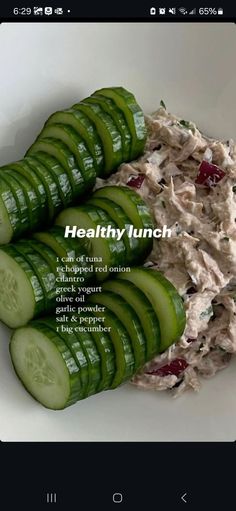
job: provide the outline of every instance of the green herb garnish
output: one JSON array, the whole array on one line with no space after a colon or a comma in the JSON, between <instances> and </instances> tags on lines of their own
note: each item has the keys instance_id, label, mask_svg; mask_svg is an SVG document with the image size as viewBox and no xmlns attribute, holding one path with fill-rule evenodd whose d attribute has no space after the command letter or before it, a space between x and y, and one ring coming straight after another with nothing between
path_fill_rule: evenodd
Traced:
<instances>
[{"instance_id":1,"label":"green herb garnish","mask_svg":"<svg viewBox=\"0 0 236 511\"><path fill-rule=\"evenodd\" d=\"M186 128L191 129L192 129L192 126L190 122L185 120L180 120L179 123L180 124Z\"/></svg>"},{"instance_id":2,"label":"green herb garnish","mask_svg":"<svg viewBox=\"0 0 236 511\"><path fill-rule=\"evenodd\" d=\"M183 120L178 121L178 124L183 127L187 129L190 129L194 134L195 128L191 122L187 121L182 119Z\"/></svg>"},{"instance_id":3,"label":"green herb garnish","mask_svg":"<svg viewBox=\"0 0 236 511\"><path fill-rule=\"evenodd\" d=\"M164 108L166 111L166 106L163 100L160 101L160 106Z\"/></svg>"}]
</instances>

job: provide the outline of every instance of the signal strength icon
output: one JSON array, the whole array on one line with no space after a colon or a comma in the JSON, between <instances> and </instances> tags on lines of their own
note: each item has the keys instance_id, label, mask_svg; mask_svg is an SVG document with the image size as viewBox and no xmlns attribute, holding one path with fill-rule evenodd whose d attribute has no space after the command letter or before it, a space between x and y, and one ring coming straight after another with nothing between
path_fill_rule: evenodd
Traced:
<instances>
[{"instance_id":1,"label":"signal strength icon","mask_svg":"<svg viewBox=\"0 0 236 511\"><path fill-rule=\"evenodd\" d=\"M189 15L196 15L196 8L195 8L189 12Z\"/></svg>"},{"instance_id":2,"label":"signal strength icon","mask_svg":"<svg viewBox=\"0 0 236 511\"><path fill-rule=\"evenodd\" d=\"M180 13L184 15L188 14L188 12L186 8L182 7L180 7L179 10Z\"/></svg>"}]
</instances>

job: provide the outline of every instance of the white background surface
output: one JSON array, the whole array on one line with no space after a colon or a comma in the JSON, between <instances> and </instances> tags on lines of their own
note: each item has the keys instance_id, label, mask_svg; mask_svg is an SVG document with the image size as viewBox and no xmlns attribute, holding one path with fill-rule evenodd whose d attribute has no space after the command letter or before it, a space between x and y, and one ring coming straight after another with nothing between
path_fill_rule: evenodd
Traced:
<instances>
[{"instance_id":1,"label":"white background surface","mask_svg":"<svg viewBox=\"0 0 236 511\"><path fill-rule=\"evenodd\" d=\"M69 106L103 86L122 85L132 90L146 113L156 109L161 98L166 102L168 109L186 119L193 119L201 129L214 136L236 138L235 94L236 88L236 72L235 61L236 39L235 25L217 24L81 24L0 24L0 165L21 157L34 139L48 115L54 111ZM210 381L205 380L200 394L189 392L175 401L166 393L141 391L130 385L92 397L61 412L55 412L44 409L27 394L14 375L8 352L9 332L1 325L0 334L0 440L67 441L98 441L211 440L236 440L236 402L235 381L236 361Z\"/></svg>"}]
</instances>

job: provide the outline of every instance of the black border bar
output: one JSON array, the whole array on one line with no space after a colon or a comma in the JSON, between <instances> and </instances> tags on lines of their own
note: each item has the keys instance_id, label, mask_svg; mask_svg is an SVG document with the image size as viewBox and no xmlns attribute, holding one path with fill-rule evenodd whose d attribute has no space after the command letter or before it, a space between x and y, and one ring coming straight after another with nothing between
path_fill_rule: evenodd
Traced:
<instances>
[{"instance_id":1,"label":"black border bar","mask_svg":"<svg viewBox=\"0 0 236 511\"><path fill-rule=\"evenodd\" d=\"M88 509L86 510L99 509L112 511L114 505L113 494L122 494L123 498L122 506L114 509L140 510L151 509L164 510L193 509L232 509L231 504L235 499L235 443L116 443L96 443L0 443L1 469L1 501L8 500L8 509L48 509L48 502L55 502L53 509Z\"/></svg>"},{"instance_id":2,"label":"black border bar","mask_svg":"<svg viewBox=\"0 0 236 511\"><path fill-rule=\"evenodd\" d=\"M76 2L72 0L44 1L36 0L33 4L32 0L27 1L15 0L13 4L11 1L1 5L0 16L0 22L35 22L39 23L52 22L137 22L165 23L207 22L236 22L236 4L218 0L213 5L211 0L208 4L207 0L197 0L197 3L192 0L190 5L186 5L188 1L184 2L170 0L166 2L163 0L150 0L148 2L134 4L128 3L124 5L120 2L111 2L107 3L107 0ZM219 9L223 9L223 14L218 14ZM49 10L49 14L45 13ZM196 11L194 14L189 14Z\"/></svg>"}]
</instances>

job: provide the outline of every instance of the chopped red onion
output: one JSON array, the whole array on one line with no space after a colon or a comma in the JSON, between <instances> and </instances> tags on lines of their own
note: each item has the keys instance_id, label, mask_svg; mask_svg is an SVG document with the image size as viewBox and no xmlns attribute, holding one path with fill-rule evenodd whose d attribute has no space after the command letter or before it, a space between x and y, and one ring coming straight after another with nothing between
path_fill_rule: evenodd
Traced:
<instances>
[{"instance_id":1,"label":"chopped red onion","mask_svg":"<svg viewBox=\"0 0 236 511\"><path fill-rule=\"evenodd\" d=\"M208 162L204 160L203 160L199 168L199 170L195 183L203 185L207 187L211 187L216 185L225 175L225 172L217 166Z\"/></svg>"},{"instance_id":2,"label":"chopped red onion","mask_svg":"<svg viewBox=\"0 0 236 511\"><path fill-rule=\"evenodd\" d=\"M128 186L139 189L142 185L143 182L145 178L145 175L141 174L136 177L131 177L127 183Z\"/></svg>"},{"instance_id":3,"label":"chopped red onion","mask_svg":"<svg viewBox=\"0 0 236 511\"><path fill-rule=\"evenodd\" d=\"M157 369L154 369L151 371L146 372L146 374L154 375L158 376L162 376L162 377L170 375L174 375L178 377L188 366L188 364L186 360L181 358L177 358L173 360L168 364L162 366Z\"/></svg>"}]
</instances>

